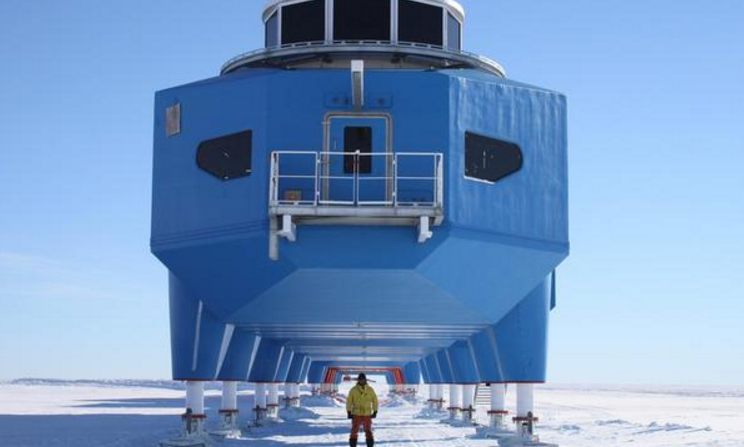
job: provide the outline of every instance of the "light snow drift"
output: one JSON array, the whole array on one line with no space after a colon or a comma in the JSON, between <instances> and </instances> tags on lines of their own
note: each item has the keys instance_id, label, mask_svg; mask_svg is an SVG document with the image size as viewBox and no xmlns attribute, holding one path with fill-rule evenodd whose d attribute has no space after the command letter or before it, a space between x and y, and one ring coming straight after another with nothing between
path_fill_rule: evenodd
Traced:
<instances>
[{"instance_id":1,"label":"light snow drift","mask_svg":"<svg viewBox=\"0 0 744 447\"><path fill-rule=\"evenodd\" d=\"M744 446L744 389L727 389L550 386L537 388L537 412L542 417L538 430L543 440L567 447L613 446L631 444L637 447L739 447ZM183 400L182 386L169 382L123 381L107 382L26 381L0 383L0 447L156 447L158 441L175 435L179 431ZM242 439L214 441L214 446L237 447L265 447L304 446L343 447L348 445L348 422L341 404L307 396L302 400L306 408L288 413L289 419L280 424L246 430ZM376 423L376 438L382 447L477 447L496 446L496 441L477 438L475 428L450 427L434 418L421 418L423 403L411 403L392 398L385 400ZM206 403L211 424L216 423L219 404L219 386L208 387ZM253 402L252 388L244 385L239 396L242 423L248 419ZM477 408L477 420L486 423L486 408ZM384 396L387 387L377 386L380 395Z\"/></svg>"}]
</instances>

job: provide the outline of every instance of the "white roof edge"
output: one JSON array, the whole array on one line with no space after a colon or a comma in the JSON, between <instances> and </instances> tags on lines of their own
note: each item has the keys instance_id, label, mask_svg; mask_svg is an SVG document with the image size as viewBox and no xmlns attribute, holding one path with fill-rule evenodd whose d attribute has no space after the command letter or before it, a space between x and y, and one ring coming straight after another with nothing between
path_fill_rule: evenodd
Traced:
<instances>
[{"instance_id":1,"label":"white roof edge","mask_svg":"<svg viewBox=\"0 0 744 447\"><path fill-rule=\"evenodd\" d=\"M455 0L423 0L424 3L433 3L440 4L455 13L455 14L459 20L464 21L466 15L465 10L459 2ZM267 2L264 8L262 17L264 22L273 14L275 8L285 3L296 3L304 1L302 0L271 0Z\"/></svg>"}]
</instances>

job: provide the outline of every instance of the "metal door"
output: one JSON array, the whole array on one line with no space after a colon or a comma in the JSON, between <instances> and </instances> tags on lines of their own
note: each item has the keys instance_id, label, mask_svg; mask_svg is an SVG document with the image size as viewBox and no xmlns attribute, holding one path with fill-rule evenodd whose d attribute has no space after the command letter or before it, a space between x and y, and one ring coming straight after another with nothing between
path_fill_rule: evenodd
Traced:
<instances>
[{"instance_id":1,"label":"metal door","mask_svg":"<svg viewBox=\"0 0 744 447\"><path fill-rule=\"evenodd\" d=\"M323 200L326 204L345 205L384 205L392 203L390 190L392 178L388 173L392 172L392 157L388 142L388 119L383 117L345 116L330 117L327 145L323 158L324 186Z\"/></svg>"}]
</instances>

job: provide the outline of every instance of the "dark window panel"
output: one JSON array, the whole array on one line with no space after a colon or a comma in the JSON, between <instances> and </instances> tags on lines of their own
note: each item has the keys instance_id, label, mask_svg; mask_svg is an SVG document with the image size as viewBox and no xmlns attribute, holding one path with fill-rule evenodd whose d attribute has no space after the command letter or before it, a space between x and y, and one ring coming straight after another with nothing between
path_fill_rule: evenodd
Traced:
<instances>
[{"instance_id":1,"label":"dark window panel","mask_svg":"<svg viewBox=\"0 0 744 447\"><path fill-rule=\"evenodd\" d=\"M358 151L360 152L359 161L359 174L370 174L372 171L372 157L363 155L372 153L372 127L346 127L344 130L344 152L347 154L353 154ZM353 155L344 155L344 173L351 174L355 173L354 166L356 157Z\"/></svg>"},{"instance_id":2,"label":"dark window panel","mask_svg":"<svg viewBox=\"0 0 744 447\"><path fill-rule=\"evenodd\" d=\"M246 131L217 138L205 141L199 145L197 153L197 165L203 170L222 180L229 180L251 175L252 165L252 131Z\"/></svg>"},{"instance_id":3,"label":"dark window panel","mask_svg":"<svg viewBox=\"0 0 744 447\"><path fill-rule=\"evenodd\" d=\"M391 0L334 0L334 40L376 40L389 41L391 37Z\"/></svg>"},{"instance_id":4,"label":"dark window panel","mask_svg":"<svg viewBox=\"0 0 744 447\"><path fill-rule=\"evenodd\" d=\"M447 48L450 50L457 51L461 50L461 27L460 23L453 15L448 13L448 35L447 42L448 40Z\"/></svg>"},{"instance_id":5,"label":"dark window panel","mask_svg":"<svg viewBox=\"0 0 744 447\"><path fill-rule=\"evenodd\" d=\"M520 147L516 144L467 132L465 138L465 177L492 182L496 182L520 170L523 164L523 155Z\"/></svg>"},{"instance_id":6,"label":"dark window panel","mask_svg":"<svg viewBox=\"0 0 744 447\"><path fill-rule=\"evenodd\" d=\"M399 40L403 42L410 42L421 43L439 46L443 46L443 9L440 7L408 0L400 0L399 5Z\"/></svg>"},{"instance_id":7,"label":"dark window panel","mask_svg":"<svg viewBox=\"0 0 744 447\"><path fill-rule=\"evenodd\" d=\"M306 2L294 4L282 7L282 20L281 33L282 37L281 44L287 44L303 42L325 41L325 0L312 0Z\"/></svg>"}]
</instances>

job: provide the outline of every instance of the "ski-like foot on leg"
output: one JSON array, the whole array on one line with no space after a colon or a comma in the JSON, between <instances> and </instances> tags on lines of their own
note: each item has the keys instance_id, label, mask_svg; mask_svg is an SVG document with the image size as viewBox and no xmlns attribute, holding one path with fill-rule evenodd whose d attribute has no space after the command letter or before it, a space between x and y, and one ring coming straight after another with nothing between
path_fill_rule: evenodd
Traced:
<instances>
[{"instance_id":1,"label":"ski-like foot on leg","mask_svg":"<svg viewBox=\"0 0 744 447\"><path fill-rule=\"evenodd\" d=\"M206 434L204 428L204 424L207 418L201 414L194 415L189 408L186 413L182 416L185 426L180 437L162 441L159 443L160 447L207 447Z\"/></svg>"},{"instance_id":2,"label":"ski-like foot on leg","mask_svg":"<svg viewBox=\"0 0 744 447\"><path fill-rule=\"evenodd\" d=\"M510 437L498 438L499 447L558 447L558 445L540 442L539 437L534 434L534 425L538 420L531 411L525 416L512 418L516 425L516 432L511 435Z\"/></svg>"}]
</instances>

